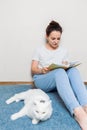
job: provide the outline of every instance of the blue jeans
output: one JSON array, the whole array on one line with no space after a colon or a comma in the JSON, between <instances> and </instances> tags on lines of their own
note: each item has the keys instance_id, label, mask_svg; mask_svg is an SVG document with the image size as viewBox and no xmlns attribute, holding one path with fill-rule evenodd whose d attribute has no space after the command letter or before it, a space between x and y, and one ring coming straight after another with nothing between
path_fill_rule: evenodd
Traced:
<instances>
[{"instance_id":1,"label":"blue jeans","mask_svg":"<svg viewBox=\"0 0 87 130\"><path fill-rule=\"evenodd\" d=\"M85 86L80 76L80 75L79 71L75 68L71 68L65 71L64 69L60 68L58 69L56 69L47 73L48 74L44 74L34 75L33 78L34 82L36 87L41 89L46 92L49 92L56 88L58 93L68 109L73 116L73 110L77 107L87 105L87 91Z\"/></svg>"}]
</instances>

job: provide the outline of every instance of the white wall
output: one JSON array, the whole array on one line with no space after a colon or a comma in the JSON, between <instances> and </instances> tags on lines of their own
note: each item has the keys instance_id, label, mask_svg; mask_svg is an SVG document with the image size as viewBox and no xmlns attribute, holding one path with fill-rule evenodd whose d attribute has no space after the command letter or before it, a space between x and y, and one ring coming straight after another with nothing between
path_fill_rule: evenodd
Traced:
<instances>
[{"instance_id":1,"label":"white wall","mask_svg":"<svg viewBox=\"0 0 87 130\"><path fill-rule=\"evenodd\" d=\"M83 59L85 59L79 69L82 75L84 81L87 81L87 68L86 70L87 62L87 13L86 15L87 9L87 0L36 0L0 0L0 81L32 81L30 67L32 55L34 50L38 45L43 44L44 44L45 29L48 24L51 20L55 20L59 22L63 28L63 33L61 43L62 45L67 47L70 52L72 60Z\"/></svg>"}]
</instances>

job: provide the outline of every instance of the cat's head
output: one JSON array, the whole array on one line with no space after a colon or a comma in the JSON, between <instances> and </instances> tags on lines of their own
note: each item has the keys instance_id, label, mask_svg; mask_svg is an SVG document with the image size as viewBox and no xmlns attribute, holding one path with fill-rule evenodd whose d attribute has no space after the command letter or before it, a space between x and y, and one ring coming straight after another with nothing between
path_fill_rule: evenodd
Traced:
<instances>
[{"instance_id":1,"label":"cat's head","mask_svg":"<svg viewBox=\"0 0 87 130\"><path fill-rule=\"evenodd\" d=\"M51 100L47 101L42 100L38 101L34 101L33 105L34 103L34 106L33 110L35 118L39 120L43 120L42 121L47 119L50 118L51 114L52 116L52 101Z\"/></svg>"}]
</instances>

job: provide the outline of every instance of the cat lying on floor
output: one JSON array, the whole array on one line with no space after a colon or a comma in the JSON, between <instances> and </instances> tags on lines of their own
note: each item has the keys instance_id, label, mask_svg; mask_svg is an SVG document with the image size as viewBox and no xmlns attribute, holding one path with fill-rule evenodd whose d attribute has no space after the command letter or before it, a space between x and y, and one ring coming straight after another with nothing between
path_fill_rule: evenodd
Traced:
<instances>
[{"instance_id":1,"label":"cat lying on floor","mask_svg":"<svg viewBox=\"0 0 87 130\"><path fill-rule=\"evenodd\" d=\"M21 100L24 100L24 107L18 112L12 115L11 118L13 120L15 120L21 117L26 115L30 117L32 120L32 124L36 124L40 121L44 121L50 118L52 114L52 106L51 101L49 97L46 93L39 89L30 89L27 91L16 94L7 100L6 101L7 104L9 104L15 101L18 102Z\"/></svg>"}]
</instances>

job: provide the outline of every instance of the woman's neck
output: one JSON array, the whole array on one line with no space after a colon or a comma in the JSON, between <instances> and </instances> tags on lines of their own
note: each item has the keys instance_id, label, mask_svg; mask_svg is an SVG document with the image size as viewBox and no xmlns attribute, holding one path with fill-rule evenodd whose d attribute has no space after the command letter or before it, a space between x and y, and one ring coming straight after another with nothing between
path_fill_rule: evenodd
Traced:
<instances>
[{"instance_id":1,"label":"woman's neck","mask_svg":"<svg viewBox=\"0 0 87 130\"><path fill-rule=\"evenodd\" d=\"M46 42L45 47L49 50L55 50L59 48L59 46L55 47L55 48L50 45L47 43Z\"/></svg>"}]
</instances>

